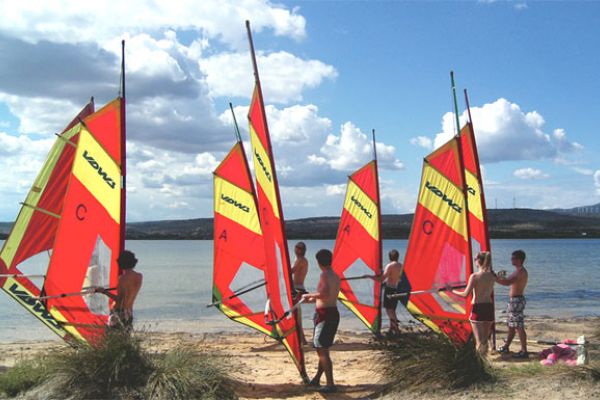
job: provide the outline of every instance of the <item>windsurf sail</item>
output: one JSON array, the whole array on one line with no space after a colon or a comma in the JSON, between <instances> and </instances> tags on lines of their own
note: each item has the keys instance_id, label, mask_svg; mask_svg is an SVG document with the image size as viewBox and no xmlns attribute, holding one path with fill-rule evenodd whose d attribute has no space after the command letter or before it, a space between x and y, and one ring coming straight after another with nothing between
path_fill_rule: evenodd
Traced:
<instances>
[{"instance_id":1,"label":"windsurf sail","mask_svg":"<svg viewBox=\"0 0 600 400\"><path fill-rule=\"evenodd\" d=\"M300 326L297 312L292 312L282 319L283 315L292 308L295 302L292 287L292 279L289 255L284 227L284 219L279 190L274 159L264 106L262 93L249 23L246 21L255 78L255 86L248 114L252 153L256 177L257 202L265 252L265 265L266 285L268 296L268 305L266 311L266 317L272 326L271 332L272 336L280 340L290 354L303 379L307 379L304 362L304 356L299 335Z\"/></svg>"},{"instance_id":2,"label":"windsurf sail","mask_svg":"<svg viewBox=\"0 0 600 400\"><path fill-rule=\"evenodd\" d=\"M267 335L272 337L271 327L264 318L264 306L267 300L265 285L265 259L264 246L257 209L255 192L243 145L238 133L238 140L214 172L214 253L213 276L213 305L232 320L249 326Z\"/></svg>"},{"instance_id":3,"label":"windsurf sail","mask_svg":"<svg viewBox=\"0 0 600 400\"><path fill-rule=\"evenodd\" d=\"M88 105L57 139L47 159L24 202L13 228L0 253L0 274L17 274L12 277L0 278L3 290L65 340L77 339L88 343L103 333L103 329L106 325L111 301L107 297L92 290L97 287L115 287L118 276L118 268L116 264L121 242L121 172L120 168L121 146L121 98L117 98L99 111L93 113L93 104ZM32 271L45 276L40 283L27 277ZM80 292L81 295L61 296Z\"/></svg>"},{"instance_id":4,"label":"windsurf sail","mask_svg":"<svg viewBox=\"0 0 600 400\"><path fill-rule=\"evenodd\" d=\"M346 306L375 334L379 334L381 326L381 285L379 281L367 278L357 279L364 275L377 276L382 275L381 254L380 206L377 161L376 156L374 159L349 176L346 194L335 244L332 264L334 271L342 278L339 296L340 301Z\"/></svg>"},{"instance_id":5,"label":"windsurf sail","mask_svg":"<svg viewBox=\"0 0 600 400\"><path fill-rule=\"evenodd\" d=\"M86 106L58 137L25 200L11 231L0 253L0 285L4 291L63 339L92 343L103 336L113 301L103 294L94 292L96 288L113 289L117 283L119 270L116 260L123 248L124 239L125 133L124 58L123 58L120 96L94 113L93 101ZM33 277L42 274L42 279Z\"/></svg>"},{"instance_id":6,"label":"windsurf sail","mask_svg":"<svg viewBox=\"0 0 600 400\"><path fill-rule=\"evenodd\" d=\"M444 290L447 284L453 287L465 286L472 271L472 262L468 221L468 209L463 165L459 140L455 137L432 153L424 159L421 183L405 260L404 272L410 287L409 291L407 309L416 318L435 331L445 335L456 344L463 344L467 342L472 332L468 317L470 313L471 297L464 299Z\"/></svg>"}]
</instances>

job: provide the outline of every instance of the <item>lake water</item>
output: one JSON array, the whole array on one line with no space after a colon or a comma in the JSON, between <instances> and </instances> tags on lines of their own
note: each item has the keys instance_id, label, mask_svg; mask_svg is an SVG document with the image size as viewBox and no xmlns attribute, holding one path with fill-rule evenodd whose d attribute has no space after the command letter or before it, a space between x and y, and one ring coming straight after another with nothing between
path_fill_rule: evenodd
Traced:
<instances>
[{"instance_id":1,"label":"lake water","mask_svg":"<svg viewBox=\"0 0 600 400\"><path fill-rule=\"evenodd\" d=\"M211 301L212 281L212 241L127 241L127 248L135 252L139 260L137 269L144 274L144 284L135 307L136 317L136 327L149 330L212 333L220 331L242 331L250 329L229 320L213 307L207 309L206 304ZM494 270L512 271L509 254L516 249L523 249L527 254L526 266L530 275L526 296L528 300L526 314L530 316L574 317L581 316L600 316L600 240L587 239L575 240L492 240ZM55 335L5 293L0 293L0 342L53 339ZM314 290L318 277L318 268L314 260L314 253L321 248L333 248L334 240L307 240L307 255L310 267L306 282L307 289ZM340 329L363 329L363 325L341 305L342 319ZM507 288L496 285L497 315L500 321L503 317L502 311L507 297ZM386 240L383 246L384 256L392 248L397 248L402 256L405 252L407 240ZM313 327L310 320L313 305L304 305L304 327ZM400 304L397 311L402 322L412 319ZM290 240L291 247L295 242Z\"/></svg>"}]
</instances>

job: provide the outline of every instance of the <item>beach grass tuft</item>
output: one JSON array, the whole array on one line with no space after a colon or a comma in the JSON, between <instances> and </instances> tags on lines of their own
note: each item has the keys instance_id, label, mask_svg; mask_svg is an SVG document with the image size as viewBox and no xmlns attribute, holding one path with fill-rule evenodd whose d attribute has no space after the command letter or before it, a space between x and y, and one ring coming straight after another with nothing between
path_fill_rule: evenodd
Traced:
<instances>
[{"instance_id":1,"label":"beach grass tuft","mask_svg":"<svg viewBox=\"0 0 600 400\"><path fill-rule=\"evenodd\" d=\"M226 377L227 365L222 357L200 353L184 347L179 347L168 353L157 357L154 363L154 369L148 380L146 387L146 397L151 400L176 399L235 399L236 396L230 383Z\"/></svg>"},{"instance_id":2,"label":"beach grass tuft","mask_svg":"<svg viewBox=\"0 0 600 400\"><path fill-rule=\"evenodd\" d=\"M19 361L11 368L0 375L0 393L8 396L13 397L34 387L45 381L49 377L50 373L48 366L44 359L34 360L25 359Z\"/></svg>"},{"instance_id":3,"label":"beach grass tuft","mask_svg":"<svg viewBox=\"0 0 600 400\"><path fill-rule=\"evenodd\" d=\"M470 387L476 385L495 382L496 377L489 363L480 356L471 342L464 346L458 348L443 336L432 333L422 334L404 333L397 338L382 342L381 346L382 354L379 367L385 372L385 379L390 382L389 391L412 391L451 390Z\"/></svg>"},{"instance_id":4,"label":"beach grass tuft","mask_svg":"<svg viewBox=\"0 0 600 400\"><path fill-rule=\"evenodd\" d=\"M133 397L137 391L141 393L152 371L152 365L149 355L142 349L140 337L119 332L109 332L103 340L93 346L79 345L54 355L50 361L60 386L59 391L69 393L76 399L105 398Z\"/></svg>"},{"instance_id":5,"label":"beach grass tuft","mask_svg":"<svg viewBox=\"0 0 600 400\"><path fill-rule=\"evenodd\" d=\"M228 367L225 359L218 356L181 347L164 353L152 354L144 349L144 343L139 336L115 332L107 333L104 340L92 346L86 345L67 346L59 351L45 354L35 360L24 360L0 375L0 393L12 397L37 387L43 383L44 392L53 398L65 398L65 392L70 400L87 399L111 399L128 400L149 399L153 400L172 399L200 399L205 400L220 399L227 400L237 398L227 375Z\"/></svg>"}]
</instances>

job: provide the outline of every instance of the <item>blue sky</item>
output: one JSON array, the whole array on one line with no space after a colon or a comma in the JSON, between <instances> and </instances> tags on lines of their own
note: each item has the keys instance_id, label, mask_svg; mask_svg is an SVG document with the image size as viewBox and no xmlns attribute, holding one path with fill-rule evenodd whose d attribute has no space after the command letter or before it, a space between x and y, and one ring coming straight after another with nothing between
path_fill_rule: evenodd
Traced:
<instances>
[{"instance_id":1,"label":"blue sky","mask_svg":"<svg viewBox=\"0 0 600 400\"><path fill-rule=\"evenodd\" d=\"M423 156L454 133L449 71L455 70L461 114L465 108L461 89L468 88L484 172L484 182L489 206L542 208L571 207L600 202L599 122L600 98L600 2L477 1L447 2L355 1L180 1L174 4L138 0L103 6L66 1L64 7L9 1L0 5L0 91L0 222L13 220L51 145L53 137L93 94L98 107L115 96L118 84L120 39L127 39L128 105L128 217L130 221L208 217L212 215L211 173L234 140L227 103L232 100L243 129L253 81L243 20L251 20L282 190L283 209L287 218L340 214L346 176L370 158L369 133L373 127L377 130L383 212L406 213L414 210Z\"/></svg>"}]
</instances>

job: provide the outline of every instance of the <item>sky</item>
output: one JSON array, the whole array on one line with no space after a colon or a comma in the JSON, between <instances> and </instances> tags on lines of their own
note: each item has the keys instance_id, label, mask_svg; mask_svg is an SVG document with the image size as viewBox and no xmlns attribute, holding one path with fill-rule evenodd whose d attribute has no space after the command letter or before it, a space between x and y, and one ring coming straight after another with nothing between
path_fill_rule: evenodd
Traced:
<instances>
[{"instance_id":1,"label":"sky","mask_svg":"<svg viewBox=\"0 0 600 400\"><path fill-rule=\"evenodd\" d=\"M489 208L565 208L600 203L600 1L463 1L459 2L206 0L101 2L3 0L0 4L0 145L0 221L13 221L56 136L93 95L98 108L118 95L122 38L126 43L127 111L127 220L136 221L212 217L212 172L236 140L228 103L232 101L245 143L249 141L246 116L254 83L244 20L251 22L286 219L340 215L347 176L372 158L371 129L376 131L383 213L411 213L415 208L423 157L456 133L449 71L455 70L461 124L466 120L463 88L468 90Z\"/></svg>"}]
</instances>

